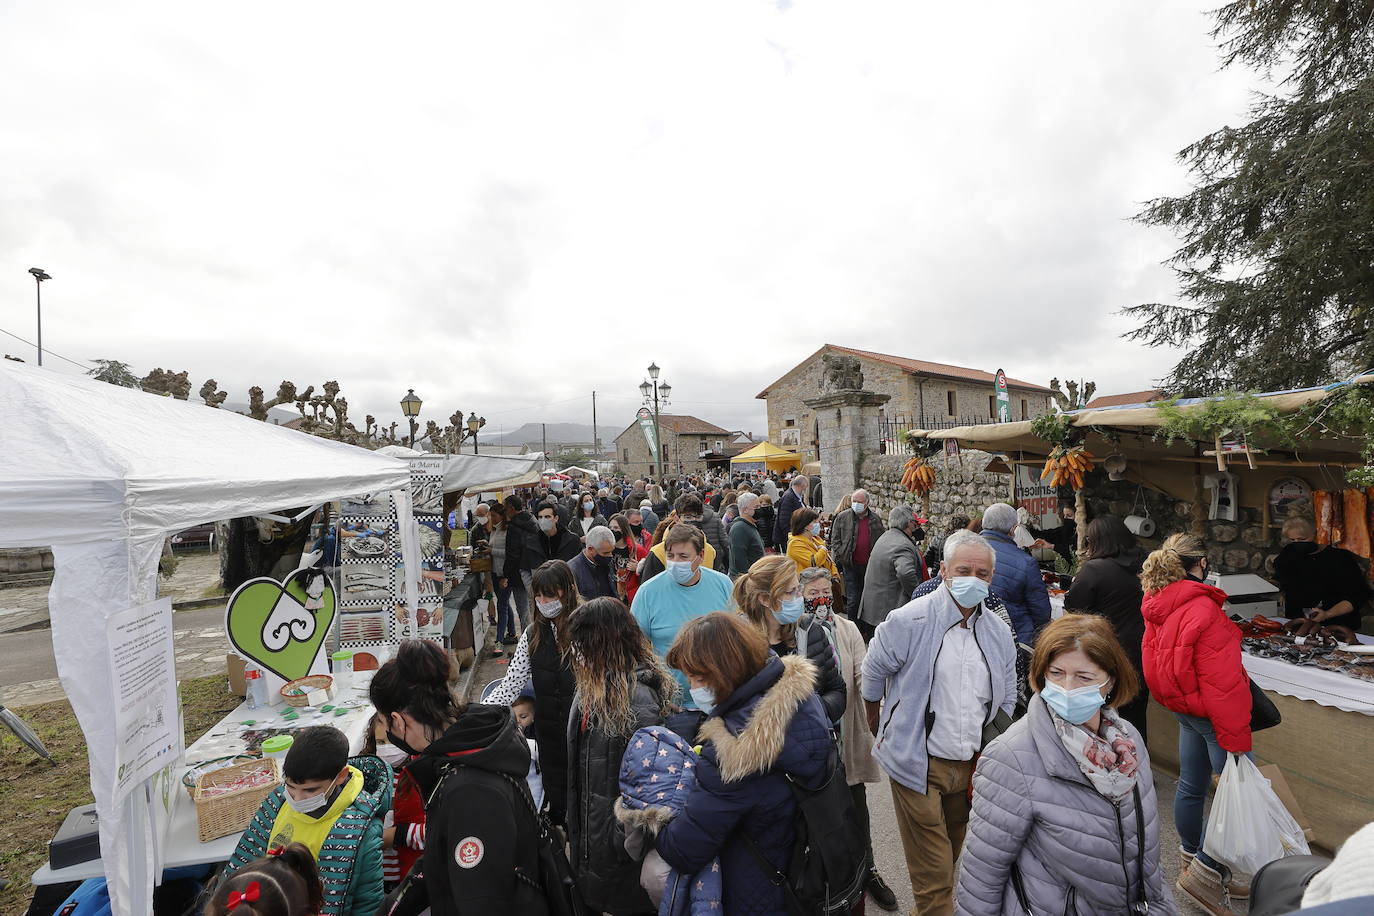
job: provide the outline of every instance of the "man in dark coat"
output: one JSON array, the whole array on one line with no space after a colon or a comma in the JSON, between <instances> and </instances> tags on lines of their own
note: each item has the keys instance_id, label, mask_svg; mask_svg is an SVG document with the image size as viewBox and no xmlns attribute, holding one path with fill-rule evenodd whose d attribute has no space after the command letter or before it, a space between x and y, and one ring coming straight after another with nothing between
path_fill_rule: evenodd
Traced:
<instances>
[{"instance_id":1,"label":"man in dark coat","mask_svg":"<svg viewBox=\"0 0 1374 916\"><path fill-rule=\"evenodd\" d=\"M616 597L615 577L612 565L612 558L615 548L615 537L608 526L595 526L587 531L585 548L579 551L568 563L573 574L579 595L585 600L600 597Z\"/></svg>"},{"instance_id":2,"label":"man in dark coat","mask_svg":"<svg viewBox=\"0 0 1374 916\"><path fill-rule=\"evenodd\" d=\"M773 535L773 541L781 550L786 544L791 532L791 518L794 511L806 504L805 497L809 484L808 477L800 475L794 477L788 490L782 494L775 507L775 519Z\"/></svg>"},{"instance_id":3,"label":"man in dark coat","mask_svg":"<svg viewBox=\"0 0 1374 916\"><path fill-rule=\"evenodd\" d=\"M874 548L885 530L883 522L869 506L869 496L866 490L858 489L851 496L849 506L835 516L830 532L830 549L832 558L840 566L844 583L846 612L851 619L857 619L867 567Z\"/></svg>"},{"instance_id":4,"label":"man in dark coat","mask_svg":"<svg viewBox=\"0 0 1374 916\"><path fill-rule=\"evenodd\" d=\"M728 545L724 528L718 515L703 504L698 496L688 493L679 497L675 504L674 508L680 519L700 529L715 551L714 569L725 574L729 568Z\"/></svg>"},{"instance_id":5,"label":"man in dark coat","mask_svg":"<svg viewBox=\"0 0 1374 916\"><path fill-rule=\"evenodd\" d=\"M555 505L547 502L539 506L535 519L540 533L534 538L533 550L538 560L531 569L536 568L545 561L556 559L568 561L575 557L582 548L582 539L560 523Z\"/></svg>"}]
</instances>

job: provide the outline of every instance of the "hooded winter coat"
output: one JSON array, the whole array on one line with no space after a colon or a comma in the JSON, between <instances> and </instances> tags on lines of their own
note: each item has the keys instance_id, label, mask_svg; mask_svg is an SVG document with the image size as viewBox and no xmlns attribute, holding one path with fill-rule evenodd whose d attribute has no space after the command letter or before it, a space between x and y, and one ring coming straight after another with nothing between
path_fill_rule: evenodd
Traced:
<instances>
[{"instance_id":1,"label":"hooded winter coat","mask_svg":"<svg viewBox=\"0 0 1374 916\"><path fill-rule=\"evenodd\" d=\"M1248 677L1241 660L1241 632L1221 609L1227 595L1219 589L1187 577L1145 596L1141 610L1146 624L1141 653L1146 681L1153 698L1172 711L1210 720L1221 748L1234 754L1251 751L1251 697Z\"/></svg>"},{"instance_id":2,"label":"hooded winter coat","mask_svg":"<svg viewBox=\"0 0 1374 916\"><path fill-rule=\"evenodd\" d=\"M531 765L528 744L519 734L508 707L471 704L452 726L407 766L427 801L427 831L423 867L430 906L434 916L457 916L461 913L543 916L549 912L543 895L517 877L517 870L537 882L539 874L539 832L525 778Z\"/></svg>"},{"instance_id":3,"label":"hooded winter coat","mask_svg":"<svg viewBox=\"0 0 1374 916\"><path fill-rule=\"evenodd\" d=\"M1157 802L1147 750L1136 729L1123 720L1123 729L1138 748L1139 764L1136 779L1144 822L1144 852L1140 861L1136 810L1132 794L1116 801L1099 794L1063 745L1043 699L1034 696L1027 714L982 752L973 779L973 805L959 871L955 911L962 916L1024 916L1010 877L1013 864L1018 868L1032 913L1126 914L1139 896L1142 881L1150 913L1175 914L1177 910L1160 868ZM1064 910L1071 897L1074 909Z\"/></svg>"},{"instance_id":4,"label":"hooded winter coat","mask_svg":"<svg viewBox=\"0 0 1374 916\"><path fill-rule=\"evenodd\" d=\"M660 831L656 849L668 864L682 873L696 873L718 855L723 878L724 913L737 916L786 913L784 895L757 862L742 834L750 836L766 860L779 871L787 869L795 836L796 806L787 776L814 790L827 777L833 744L829 722L814 691L816 673L813 664L794 655L781 660L772 655L757 674L716 706L697 736L704 741L696 788L688 797L685 809Z\"/></svg>"},{"instance_id":5,"label":"hooded winter coat","mask_svg":"<svg viewBox=\"0 0 1374 916\"><path fill-rule=\"evenodd\" d=\"M704 506L702 518L698 521L690 522L701 529L707 541L715 550L716 557L713 568L723 573L729 570L729 547L724 526L718 514L709 506Z\"/></svg>"},{"instance_id":6,"label":"hooded winter coat","mask_svg":"<svg viewBox=\"0 0 1374 916\"><path fill-rule=\"evenodd\" d=\"M349 759L348 763L363 780L361 790L348 807L338 815L317 855L324 902L321 916L370 916L383 901L382 843L384 814L391 807L394 778L390 766L375 756L360 756ZM271 833L285 799L285 788L279 785L263 802L241 837L226 866L229 872L266 855L272 844Z\"/></svg>"},{"instance_id":7,"label":"hooded winter coat","mask_svg":"<svg viewBox=\"0 0 1374 916\"><path fill-rule=\"evenodd\" d=\"M650 912L653 906L640 884L640 863L628 855L624 846L625 832L615 814L615 803L620 795L619 781L622 761L629 742L628 736L612 735L596 724L587 722L579 705L574 704L567 731L569 758L567 789L567 822L569 830L570 860L585 902L591 910L617 916ZM674 691L677 684L665 685L650 671L640 670L631 693L631 703L635 716L634 730L661 724L665 691Z\"/></svg>"}]
</instances>

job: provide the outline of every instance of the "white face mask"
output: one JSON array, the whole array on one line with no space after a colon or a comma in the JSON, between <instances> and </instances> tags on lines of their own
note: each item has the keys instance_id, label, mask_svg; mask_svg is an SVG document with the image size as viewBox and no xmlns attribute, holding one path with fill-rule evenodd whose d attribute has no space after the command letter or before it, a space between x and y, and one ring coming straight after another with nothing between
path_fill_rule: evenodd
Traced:
<instances>
[{"instance_id":1,"label":"white face mask","mask_svg":"<svg viewBox=\"0 0 1374 916\"><path fill-rule=\"evenodd\" d=\"M562 612L562 603L560 599L556 599L542 600L536 597L535 604L541 615L548 619L556 618Z\"/></svg>"},{"instance_id":2,"label":"white face mask","mask_svg":"<svg viewBox=\"0 0 1374 916\"><path fill-rule=\"evenodd\" d=\"M687 584L692 578L694 574L693 565L691 561L677 561L669 560L665 565L666 570L675 582L681 585Z\"/></svg>"},{"instance_id":3,"label":"white face mask","mask_svg":"<svg viewBox=\"0 0 1374 916\"><path fill-rule=\"evenodd\" d=\"M333 790L333 786L320 793L303 799L296 799L289 789L284 790L285 799L288 805L296 812L302 814L312 814L327 806L329 802L329 798Z\"/></svg>"},{"instance_id":4,"label":"white face mask","mask_svg":"<svg viewBox=\"0 0 1374 916\"><path fill-rule=\"evenodd\" d=\"M409 760L409 755L404 751L395 745L387 743L377 745L377 756L394 767Z\"/></svg>"},{"instance_id":5,"label":"white face mask","mask_svg":"<svg viewBox=\"0 0 1374 916\"><path fill-rule=\"evenodd\" d=\"M866 510L866 504L858 502L852 502L851 507L852 511L857 514L863 514Z\"/></svg>"},{"instance_id":6,"label":"white face mask","mask_svg":"<svg viewBox=\"0 0 1374 916\"><path fill-rule=\"evenodd\" d=\"M553 531L555 526L555 520L548 518L537 518L538 527L545 533L549 533Z\"/></svg>"}]
</instances>

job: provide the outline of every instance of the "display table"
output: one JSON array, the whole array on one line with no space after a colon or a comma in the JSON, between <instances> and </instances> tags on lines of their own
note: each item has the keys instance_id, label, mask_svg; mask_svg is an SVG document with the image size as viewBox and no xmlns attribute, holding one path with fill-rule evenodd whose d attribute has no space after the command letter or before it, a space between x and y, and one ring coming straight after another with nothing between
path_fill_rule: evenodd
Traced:
<instances>
[{"instance_id":1,"label":"display table","mask_svg":"<svg viewBox=\"0 0 1374 916\"><path fill-rule=\"evenodd\" d=\"M1282 660L1242 654L1242 661L1248 673L1278 708L1283 720L1278 726L1253 734L1253 752L1258 763L1278 765L1314 832L1314 843L1330 853L1354 831L1374 820L1374 795L1368 787L1368 761L1374 758L1374 728L1367 717L1374 716L1374 685L1338 673L1294 665ZM1179 727L1174 715L1152 700L1149 706L1149 749L1154 765L1177 773Z\"/></svg>"},{"instance_id":2,"label":"display table","mask_svg":"<svg viewBox=\"0 0 1374 916\"><path fill-rule=\"evenodd\" d=\"M374 713L366 698L366 684L372 672L359 672L354 675L355 684L350 697L342 697L337 701L351 706L344 715L322 714L304 714L294 721L284 720L281 715L291 708L283 705L265 709L250 709L243 703L186 749L184 758L177 770L171 819L164 845L164 869L226 861L237 846L240 835L234 834L204 843L199 841L195 805L180 782L182 775L194 764L245 752L247 747L242 734L251 729L298 729L313 725L331 725L341 730L349 739L350 753L357 754L363 747ZM35 886L83 880L104 876L103 863L99 858L59 870L54 870L46 863L30 879ZM242 725L247 719L256 723L251 727Z\"/></svg>"}]
</instances>

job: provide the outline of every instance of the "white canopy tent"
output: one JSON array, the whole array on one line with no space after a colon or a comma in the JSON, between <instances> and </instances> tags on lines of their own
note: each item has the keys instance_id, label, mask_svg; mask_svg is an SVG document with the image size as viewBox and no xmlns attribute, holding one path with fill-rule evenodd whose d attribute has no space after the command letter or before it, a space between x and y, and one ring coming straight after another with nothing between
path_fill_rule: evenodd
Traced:
<instances>
[{"instance_id":1,"label":"white canopy tent","mask_svg":"<svg viewBox=\"0 0 1374 916\"><path fill-rule=\"evenodd\" d=\"M0 547L52 546L56 567L49 601L54 649L60 679L86 737L92 786L100 820L100 846L115 916L144 916L151 911L151 891L161 858L160 836L148 782L121 800L114 796L114 702L105 625L111 615L155 599L158 558L165 535L198 523L319 503L351 494L394 491L402 519L410 515L409 472L406 462L224 411L3 360L0 371ZM401 524L402 558L414 569L419 556L412 525ZM407 600L413 608L419 598L412 581Z\"/></svg>"},{"instance_id":2,"label":"white canopy tent","mask_svg":"<svg viewBox=\"0 0 1374 916\"><path fill-rule=\"evenodd\" d=\"M538 483L545 463L543 452L517 456L473 455L456 453L445 456L443 489L445 493L463 490L493 490ZM401 458L432 456L436 453L423 452L403 446L387 446L377 450L377 453Z\"/></svg>"}]
</instances>

